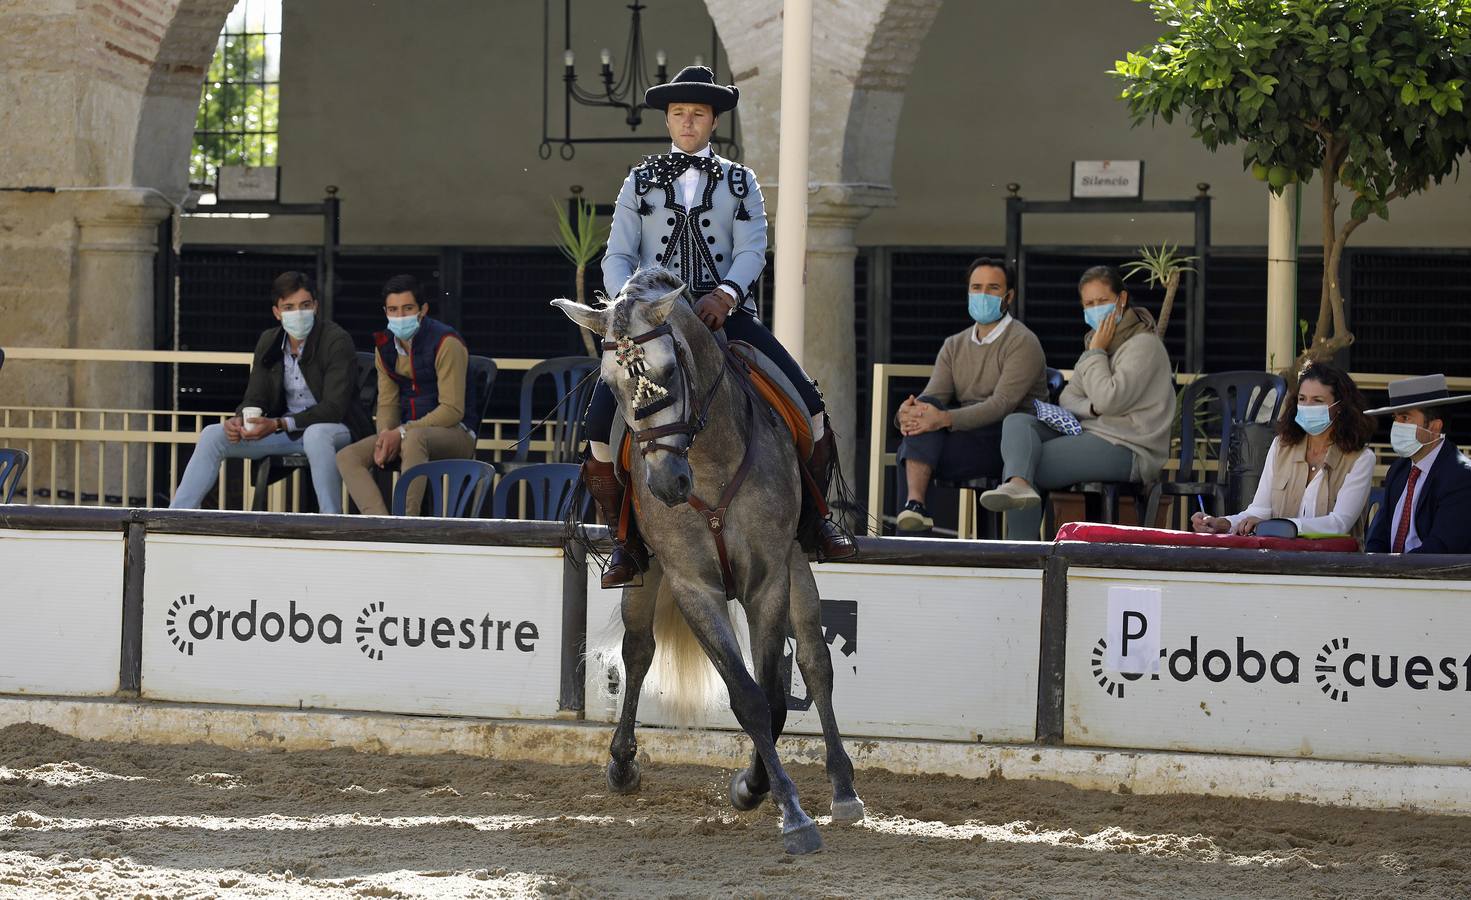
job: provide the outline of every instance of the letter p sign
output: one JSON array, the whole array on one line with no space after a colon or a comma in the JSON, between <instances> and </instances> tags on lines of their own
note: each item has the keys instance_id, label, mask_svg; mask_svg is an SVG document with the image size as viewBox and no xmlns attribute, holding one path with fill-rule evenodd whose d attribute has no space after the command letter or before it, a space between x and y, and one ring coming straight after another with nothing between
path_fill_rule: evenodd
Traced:
<instances>
[{"instance_id":1,"label":"letter p sign","mask_svg":"<svg viewBox=\"0 0 1471 900\"><path fill-rule=\"evenodd\" d=\"M1107 614L1105 668L1119 673L1148 674L1158 672L1161 640L1161 589L1117 586L1109 588Z\"/></svg>"}]
</instances>

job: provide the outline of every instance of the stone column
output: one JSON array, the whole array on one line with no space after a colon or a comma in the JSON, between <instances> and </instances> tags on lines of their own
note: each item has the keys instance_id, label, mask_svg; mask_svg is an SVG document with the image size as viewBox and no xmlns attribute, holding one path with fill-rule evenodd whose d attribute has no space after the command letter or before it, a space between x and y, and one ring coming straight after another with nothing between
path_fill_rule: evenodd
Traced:
<instances>
[{"instance_id":1,"label":"stone column","mask_svg":"<svg viewBox=\"0 0 1471 900\"><path fill-rule=\"evenodd\" d=\"M155 192L142 189L106 189L75 192L78 230L72 348L153 350L154 270L158 224L171 213L171 206ZM77 362L73 376L73 406L90 409L145 410L154 408L152 363ZM96 444L81 458L82 490L117 493L125 487L123 503L144 495L146 456L142 445L130 445L126 478L120 480L121 452L117 446L106 447L106 481L97 486ZM108 430L124 427L122 415L109 415L105 423ZM86 415L86 428L98 427L98 416ZM132 417L134 429L145 425L140 417Z\"/></svg>"},{"instance_id":2,"label":"stone column","mask_svg":"<svg viewBox=\"0 0 1471 900\"><path fill-rule=\"evenodd\" d=\"M857 377L854 301L855 289L856 227L873 209L894 204L892 189L867 185L824 185L809 194L806 270L804 367L819 384L836 434L843 473L850 485L860 485L863 480L854 467L857 441L866 439L867 424L861 423L856 406Z\"/></svg>"}]
</instances>

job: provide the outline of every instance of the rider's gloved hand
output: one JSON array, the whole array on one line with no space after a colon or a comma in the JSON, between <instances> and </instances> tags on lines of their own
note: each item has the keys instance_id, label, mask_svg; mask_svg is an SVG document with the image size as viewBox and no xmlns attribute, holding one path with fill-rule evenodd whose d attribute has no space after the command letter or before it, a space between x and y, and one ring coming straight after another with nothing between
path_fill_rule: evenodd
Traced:
<instances>
[{"instance_id":1,"label":"rider's gloved hand","mask_svg":"<svg viewBox=\"0 0 1471 900\"><path fill-rule=\"evenodd\" d=\"M725 293L717 290L703 296L695 303L694 310L698 317L712 332L722 328L732 309Z\"/></svg>"}]
</instances>

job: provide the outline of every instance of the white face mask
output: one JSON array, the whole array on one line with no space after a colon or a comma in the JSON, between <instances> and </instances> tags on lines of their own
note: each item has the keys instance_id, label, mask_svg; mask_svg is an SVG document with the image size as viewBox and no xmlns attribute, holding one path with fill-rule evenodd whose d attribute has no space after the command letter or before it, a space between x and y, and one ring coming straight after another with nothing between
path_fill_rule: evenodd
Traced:
<instances>
[{"instance_id":1,"label":"white face mask","mask_svg":"<svg viewBox=\"0 0 1471 900\"><path fill-rule=\"evenodd\" d=\"M1391 447L1399 457L1410 458L1422 450L1427 444L1418 440L1418 426L1409 422L1394 422L1391 429Z\"/></svg>"}]
</instances>

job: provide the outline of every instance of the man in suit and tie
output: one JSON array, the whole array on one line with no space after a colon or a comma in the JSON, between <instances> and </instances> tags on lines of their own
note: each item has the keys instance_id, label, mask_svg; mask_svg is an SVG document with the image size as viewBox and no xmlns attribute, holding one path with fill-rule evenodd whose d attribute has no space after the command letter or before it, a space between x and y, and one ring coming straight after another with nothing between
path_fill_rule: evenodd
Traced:
<instances>
[{"instance_id":1,"label":"man in suit and tie","mask_svg":"<svg viewBox=\"0 0 1471 900\"><path fill-rule=\"evenodd\" d=\"M1370 415L1393 414L1391 444L1399 458L1390 468L1385 479L1385 499L1367 535L1366 550L1372 553L1471 554L1471 461L1449 441L1448 405L1471 400L1471 396L1451 396L1444 374L1402 379L1389 385L1390 406L1366 411Z\"/></svg>"}]
</instances>

